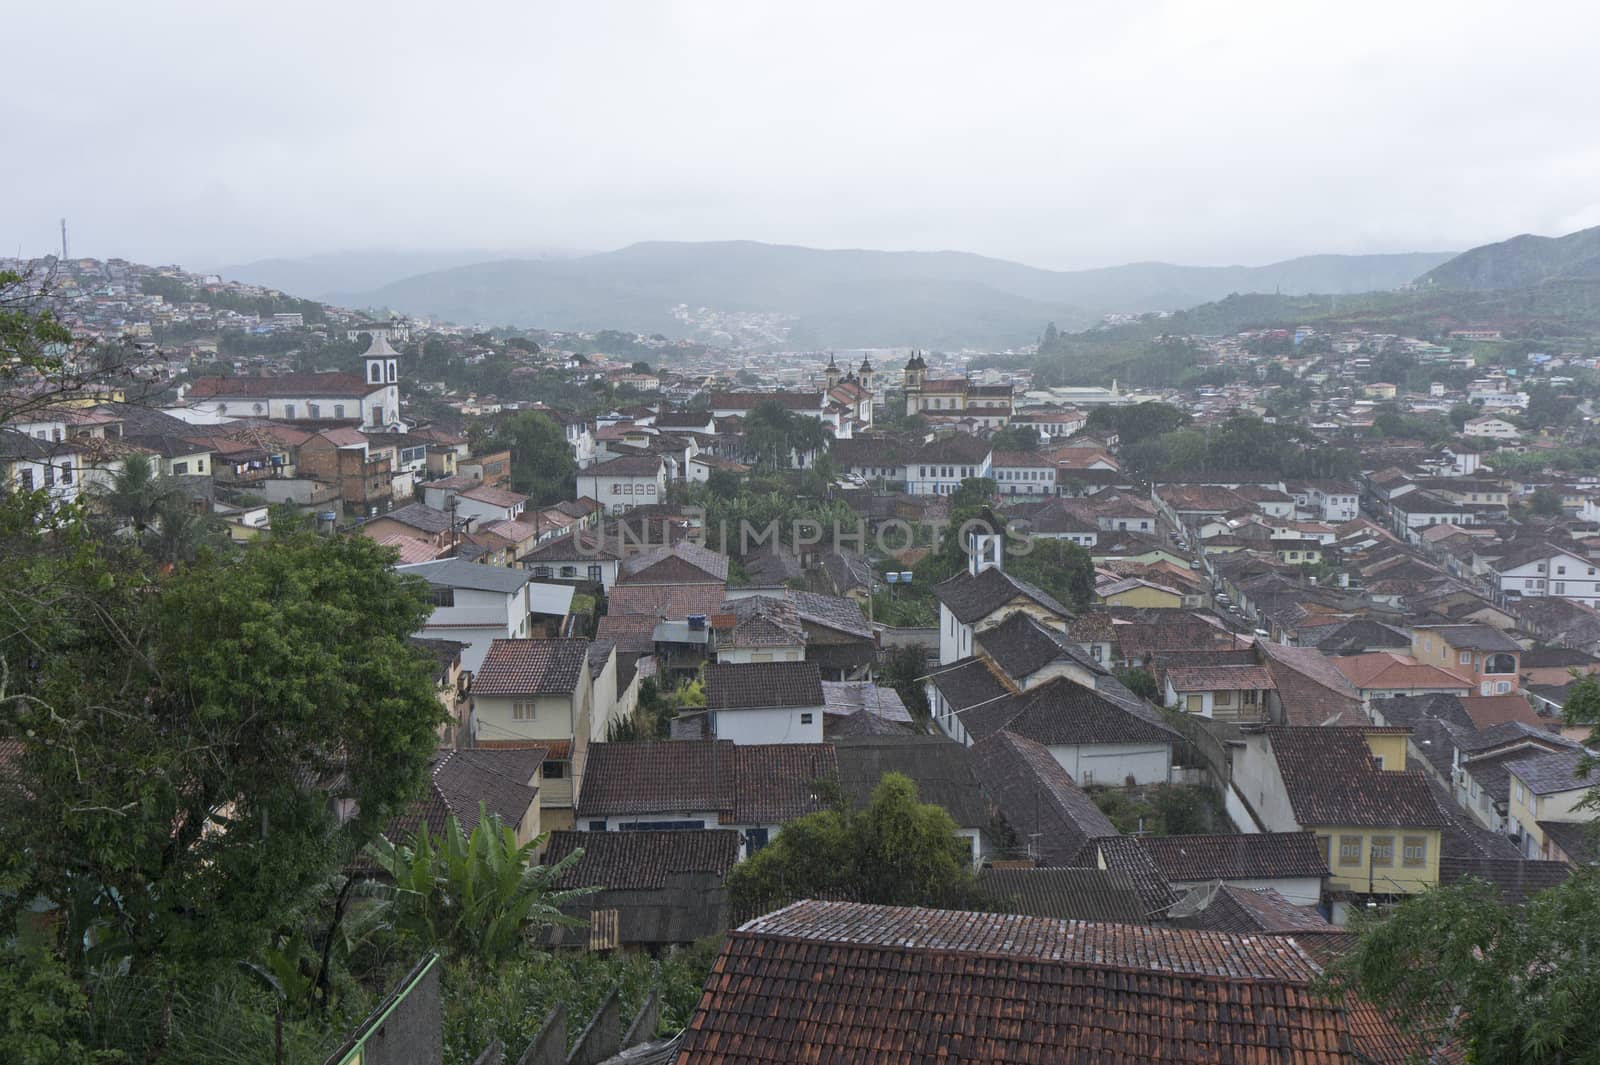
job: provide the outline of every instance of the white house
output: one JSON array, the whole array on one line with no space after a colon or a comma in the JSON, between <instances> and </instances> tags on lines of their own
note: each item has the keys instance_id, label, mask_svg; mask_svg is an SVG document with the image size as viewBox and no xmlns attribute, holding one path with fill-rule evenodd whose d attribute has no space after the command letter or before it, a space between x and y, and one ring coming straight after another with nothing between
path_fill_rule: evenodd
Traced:
<instances>
[{"instance_id":1,"label":"white house","mask_svg":"<svg viewBox=\"0 0 1600 1065\"><path fill-rule=\"evenodd\" d=\"M476 672L494 639L523 638L531 636L531 614L564 616L570 607L572 592L571 586L530 584L530 572L451 559L397 566L396 571L421 577L431 585L434 610L418 635L455 640L468 645L462 654L462 669Z\"/></svg>"},{"instance_id":2,"label":"white house","mask_svg":"<svg viewBox=\"0 0 1600 1065\"><path fill-rule=\"evenodd\" d=\"M934 586L933 592L940 604L940 663L947 665L974 654L975 635L981 630L996 626L1018 611L1033 615L1050 627L1062 628L1071 614L1070 610L1043 590L1003 572L1002 536L974 536L974 543L968 554L968 570Z\"/></svg>"},{"instance_id":3,"label":"white house","mask_svg":"<svg viewBox=\"0 0 1600 1065\"><path fill-rule=\"evenodd\" d=\"M1491 573L1502 596L1527 598L1552 596L1570 599L1591 607L1600 607L1600 563L1547 543L1539 543L1510 553L1492 564Z\"/></svg>"},{"instance_id":4,"label":"white house","mask_svg":"<svg viewBox=\"0 0 1600 1065\"><path fill-rule=\"evenodd\" d=\"M818 665L803 661L768 662L712 665L706 669L705 694L710 731L718 740L730 740L737 744L769 744L822 743L825 702Z\"/></svg>"},{"instance_id":5,"label":"white house","mask_svg":"<svg viewBox=\"0 0 1600 1065\"><path fill-rule=\"evenodd\" d=\"M1466 421L1461 434L1467 437L1477 437L1507 440L1515 440L1520 438L1520 433L1516 426L1501 418L1490 415L1482 415Z\"/></svg>"},{"instance_id":6,"label":"white house","mask_svg":"<svg viewBox=\"0 0 1600 1065\"><path fill-rule=\"evenodd\" d=\"M55 442L8 429L0 429L0 483L9 489L25 492L47 489L53 502L64 504L76 501L82 489L84 458L71 442Z\"/></svg>"},{"instance_id":7,"label":"white house","mask_svg":"<svg viewBox=\"0 0 1600 1065\"><path fill-rule=\"evenodd\" d=\"M928 444L904 458L906 491L910 495L948 495L954 493L964 479L992 477L992 448L988 442L966 434L957 434Z\"/></svg>"},{"instance_id":8,"label":"white house","mask_svg":"<svg viewBox=\"0 0 1600 1065\"><path fill-rule=\"evenodd\" d=\"M382 336L375 336L367 352L363 354L364 372L361 376L344 373L287 374L273 377L197 377L185 394L192 407L227 419L256 418L289 421L357 421L362 430L406 432L400 413L398 354Z\"/></svg>"},{"instance_id":9,"label":"white house","mask_svg":"<svg viewBox=\"0 0 1600 1065\"><path fill-rule=\"evenodd\" d=\"M578 474L576 482L578 497L595 499L607 514L620 514L633 508L660 502L665 494L666 482L666 467L662 457L653 454L621 457L596 463Z\"/></svg>"},{"instance_id":10,"label":"white house","mask_svg":"<svg viewBox=\"0 0 1600 1065\"><path fill-rule=\"evenodd\" d=\"M995 452L991 459L992 476L1000 492L1007 495L1033 495L1054 496L1056 492L1056 464L1054 460L1041 454L1022 452Z\"/></svg>"}]
</instances>

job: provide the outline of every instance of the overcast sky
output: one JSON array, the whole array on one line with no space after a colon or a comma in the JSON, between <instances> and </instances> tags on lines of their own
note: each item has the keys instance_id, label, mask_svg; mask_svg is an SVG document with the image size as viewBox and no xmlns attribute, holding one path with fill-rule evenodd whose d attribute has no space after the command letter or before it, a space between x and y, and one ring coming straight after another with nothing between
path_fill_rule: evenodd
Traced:
<instances>
[{"instance_id":1,"label":"overcast sky","mask_svg":"<svg viewBox=\"0 0 1600 1065\"><path fill-rule=\"evenodd\" d=\"M968 250L1057 268L1151 259L1200 264L1257 264L1306 253L1458 249L1525 231L1554 235L1600 222L1600 4L1282 3L887 2L427 0L280 0L255 4L54 0L10 6L0 20L6 101L0 107L0 254L49 252L67 215L75 253L204 266L341 249L614 248L637 240L751 239L829 247Z\"/></svg>"}]
</instances>

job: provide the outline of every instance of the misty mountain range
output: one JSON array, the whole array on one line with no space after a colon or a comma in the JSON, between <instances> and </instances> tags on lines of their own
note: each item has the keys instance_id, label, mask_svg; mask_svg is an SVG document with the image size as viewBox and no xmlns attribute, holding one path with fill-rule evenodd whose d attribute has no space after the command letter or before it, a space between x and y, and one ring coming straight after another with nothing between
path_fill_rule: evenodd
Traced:
<instances>
[{"instance_id":1,"label":"misty mountain range","mask_svg":"<svg viewBox=\"0 0 1600 1065\"><path fill-rule=\"evenodd\" d=\"M1348 293L1393 288L1450 259L1452 253L1308 256L1260 267L1193 267L1151 262L1077 271L1052 271L968 253L830 250L737 241L700 243L649 242L609 252L461 262L472 253L433 256L367 253L265 261L229 269L226 275L351 307L384 308L460 322L576 330L617 329L703 339L740 316L782 316L788 329L786 344L799 348L916 345L939 347L1008 347L1032 343L1047 321L1069 330L1093 325L1105 315L1182 308L1237 292ZM688 317L672 313L677 304L690 308Z\"/></svg>"},{"instance_id":2,"label":"misty mountain range","mask_svg":"<svg viewBox=\"0 0 1600 1065\"><path fill-rule=\"evenodd\" d=\"M1010 347L1032 343L1046 321L1066 329L1087 328L1107 314L1185 308L1236 293L1343 294L1390 290L1415 279L1423 288L1477 292L1528 289L1551 283L1600 282L1599 227L1555 238L1524 235L1460 253L1308 256L1259 267L1194 267L1151 262L1088 270L1054 271L967 253L825 250L744 241L696 243L651 242L593 255L544 249L521 257L484 257L483 253L349 253L261 262L229 269L227 275L350 306L429 314L459 322L580 330L611 328L702 339L735 336L746 318L787 330L783 343L799 348L917 345L936 347Z\"/></svg>"}]
</instances>

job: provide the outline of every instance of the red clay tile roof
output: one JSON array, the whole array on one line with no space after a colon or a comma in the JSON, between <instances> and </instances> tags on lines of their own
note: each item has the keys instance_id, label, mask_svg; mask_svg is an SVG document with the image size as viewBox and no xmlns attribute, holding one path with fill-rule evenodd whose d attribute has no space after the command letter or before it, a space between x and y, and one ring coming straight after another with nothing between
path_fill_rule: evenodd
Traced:
<instances>
[{"instance_id":1,"label":"red clay tile roof","mask_svg":"<svg viewBox=\"0 0 1600 1065\"><path fill-rule=\"evenodd\" d=\"M1002 818L1043 864L1064 866L1073 862L1093 837L1112 836L1118 830L1043 745L1003 730L972 746L973 770L983 790L996 805Z\"/></svg>"},{"instance_id":2,"label":"red clay tile roof","mask_svg":"<svg viewBox=\"0 0 1600 1065\"><path fill-rule=\"evenodd\" d=\"M837 775L837 754L832 744L736 745L729 741L685 741L592 743L578 811L578 817L717 812L724 824L771 824L785 822L822 808L817 781Z\"/></svg>"},{"instance_id":3,"label":"red clay tile roof","mask_svg":"<svg viewBox=\"0 0 1600 1065\"><path fill-rule=\"evenodd\" d=\"M1364 723L1366 719L1358 692L1328 658L1313 648L1293 647L1260 640L1256 645L1277 686L1278 696L1287 724L1314 726L1337 724L1354 725Z\"/></svg>"},{"instance_id":4,"label":"red clay tile roof","mask_svg":"<svg viewBox=\"0 0 1600 1065\"><path fill-rule=\"evenodd\" d=\"M1058 617L1069 620L1073 615L1071 611L1047 593L1031 584L991 567L974 576L964 571L934 586L933 593L963 624L970 624L983 619L1017 598L1026 598Z\"/></svg>"},{"instance_id":5,"label":"red clay tile roof","mask_svg":"<svg viewBox=\"0 0 1600 1065\"><path fill-rule=\"evenodd\" d=\"M871 1062L1090 1062L1118 1065L1152 1062L1353 1063L1351 1021L1346 1011L1310 989L1319 967L1290 938L1065 921L1010 915L908 909L804 900L742 926L727 936L677 1057L677 1065L741 1065L803 1061L847 1065ZM1403 1060L1380 1049L1380 1060ZM1393 1036L1385 1024L1376 1035Z\"/></svg>"},{"instance_id":6,"label":"red clay tile roof","mask_svg":"<svg viewBox=\"0 0 1600 1065\"><path fill-rule=\"evenodd\" d=\"M196 377L192 383L189 394L192 398L239 397L363 397L384 387L380 384L370 385L358 375L335 373L286 374L274 377Z\"/></svg>"},{"instance_id":7,"label":"red clay tile roof","mask_svg":"<svg viewBox=\"0 0 1600 1065\"><path fill-rule=\"evenodd\" d=\"M1165 670L1166 681L1178 691L1257 690L1275 690L1276 684L1271 674L1265 667L1244 665L1221 665L1217 666L1171 666Z\"/></svg>"},{"instance_id":8,"label":"red clay tile roof","mask_svg":"<svg viewBox=\"0 0 1600 1065\"><path fill-rule=\"evenodd\" d=\"M1462 704L1475 727L1483 729L1511 721L1519 721L1541 730L1548 726L1549 719L1541 718L1524 696L1513 694L1492 696L1472 695L1461 699Z\"/></svg>"},{"instance_id":9,"label":"red clay tile roof","mask_svg":"<svg viewBox=\"0 0 1600 1065\"><path fill-rule=\"evenodd\" d=\"M1445 669L1419 662L1409 655L1388 651L1381 651L1364 654L1342 656L1333 660L1335 665L1357 688L1378 690L1455 689L1470 691L1473 686L1471 681Z\"/></svg>"},{"instance_id":10,"label":"red clay tile roof","mask_svg":"<svg viewBox=\"0 0 1600 1065\"><path fill-rule=\"evenodd\" d=\"M470 833L479 823L480 802L489 814L498 816L508 827L518 826L539 793L530 782L546 757L547 749L538 745L506 749L441 750L435 753L430 770L428 790L405 811L390 822L385 834L395 843L424 826L436 836L444 831L447 818L454 814L464 833Z\"/></svg>"},{"instance_id":11,"label":"red clay tile roof","mask_svg":"<svg viewBox=\"0 0 1600 1065\"><path fill-rule=\"evenodd\" d=\"M720 711L780 707L822 707L824 700L817 662L793 661L785 662L710 665L706 672L705 689L707 709Z\"/></svg>"},{"instance_id":12,"label":"red clay tile roof","mask_svg":"<svg viewBox=\"0 0 1600 1065\"><path fill-rule=\"evenodd\" d=\"M960 720L976 741L1004 729L1044 745L1173 744L1179 735L1162 720L1159 712L1137 700L1127 707L1069 678L1061 677L1001 700L966 711Z\"/></svg>"},{"instance_id":13,"label":"red clay tile roof","mask_svg":"<svg viewBox=\"0 0 1600 1065\"><path fill-rule=\"evenodd\" d=\"M485 696L518 696L547 694L572 695L586 666L589 641L581 638L560 639L494 639L473 680L473 693Z\"/></svg>"},{"instance_id":14,"label":"red clay tile roof","mask_svg":"<svg viewBox=\"0 0 1600 1065\"><path fill-rule=\"evenodd\" d=\"M706 830L597 832L559 831L551 833L548 847L540 861L551 866L580 848L584 853L575 866L561 877L557 886L564 890L582 887L598 887L614 890L653 890L665 887L673 876L686 873L709 873L722 880L738 860L740 833L734 830L710 829Z\"/></svg>"},{"instance_id":15,"label":"red clay tile roof","mask_svg":"<svg viewBox=\"0 0 1600 1065\"><path fill-rule=\"evenodd\" d=\"M678 585L656 584L618 584L613 587L608 596L608 612L615 615L646 615L656 618L683 619L692 614L711 614L717 611L725 598L722 584L694 584Z\"/></svg>"},{"instance_id":16,"label":"red clay tile roof","mask_svg":"<svg viewBox=\"0 0 1600 1065\"><path fill-rule=\"evenodd\" d=\"M1296 821L1303 827L1349 826L1439 828L1446 824L1421 771L1387 771L1378 769L1360 727L1309 727L1273 726L1266 730Z\"/></svg>"},{"instance_id":17,"label":"red clay tile roof","mask_svg":"<svg viewBox=\"0 0 1600 1065\"><path fill-rule=\"evenodd\" d=\"M660 545L624 559L620 565L619 582L632 584L661 583L671 584L716 582L725 584L728 574L728 556L688 541L680 541L670 544Z\"/></svg>"},{"instance_id":18,"label":"red clay tile roof","mask_svg":"<svg viewBox=\"0 0 1600 1065\"><path fill-rule=\"evenodd\" d=\"M658 620L655 616L643 614L617 614L613 613L599 618L594 639L614 641L619 653L634 653L645 654L652 653L655 648L653 633Z\"/></svg>"},{"instance_id":19,"label":"red clay tile roof","mask_svg":"<svg viewBox=\"0 0 1600 1065\"><path fill-rule=\"evenodd\" d=\"M1310 831L1225 835L1195 835L1145 838L1142 843L1168 880L1177 881L1299 878L1322 878L1331 875L1314 836Z\"/></svg>"}]
</instances>

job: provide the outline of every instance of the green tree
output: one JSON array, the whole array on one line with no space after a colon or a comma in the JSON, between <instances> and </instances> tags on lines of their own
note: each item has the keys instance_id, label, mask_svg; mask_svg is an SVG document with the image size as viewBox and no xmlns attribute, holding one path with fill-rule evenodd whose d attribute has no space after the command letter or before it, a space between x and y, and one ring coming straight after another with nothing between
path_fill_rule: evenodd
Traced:
<instances>
[{"instance_id":1,"label":"green tree","mask_svg":"<svg viewBox=\"0 0 1600 1065\"><path fill-rule=\"evenodd\" d=\"M891 773L881 779L866 807L854 811L838 800L833 807L790 822L776 839L733 870L727 881L735 912L743 914L776 908L798 898L839 898L893 905L957 908L977 904L977 895L968 842L957 834L957 827L943 807L918 802L916 784L904 775Z\"/></svg>"},{"instance_id":2,"label":"green tree","mask_svg":"<svg viewBox=\"0 0 1600 1065\"><path fill-rule=\"evenodd\" d=\"M1179 408L1165 403L1154 402L1120 406L1100 406L1091 411L1087 424L1087 429L1111 432L1117 434L1123 446L1140 442L1184 427L1192 421L1191 415Z\"/></svg>"},{"instance_id":3,"label":"green tree","mask_svg":"<svg viewBox=\"0 0 1600 1065\"><path fill-rule=\"evenodd\" d=\"M193 973L249 956L316 888L416 793L441 717L430 662L406 642L430 612L424 585L389 568L394 555L363 537L275 536L246 554L207 558L158 580L67 524L49 540L1 536L0 597L7 605L0 633L0 737L21 744L13 769L18 785L0 794L0 880L15 886L0 919L10 920L21 900L41 899L63 915L58 944L76 972L99 959L126 958L132 972ZM10 532L16 509L0 516L0 531Z\"/></svg>"},{"instance_id":4,"label":"green tree","mask_svg":"<svg viewBox=\"0 0 1600 1065\"><path fill-rule=\"evenodd\" d=\"M120 1059L108 1053L88 1050L89 1018L87 998L57 957L38 947L30 950L14 945L0 946L0 1044L6 1061L23 1065L78 1065L85 1062L112 1062Z\"/></svg>"},{"instance_id":5,"label":"green tree","mask_svg":"<svg viewBox=\"0 0 1600 1065\"><path fill-rule=\"evenodd\" d=\"M1373 919L1357 919L1357 945L1330 967L1331 985L1358 994L1392 1015L1404 1030L1428 1033L1466 1049L1469 1061L1556 1065L1591 1060L1600 1040L1600 968L1593 959L1600 948L1600 872L1585 867L1564 883L1535 895L1524 907L1507 906L1492 886L1474 879L1426 892Z\"/></svg>"},{"instance_id":6,"label":"green tree","mask_svg":"<svg viewBox=\"0 0 1600 1065\"><path fill-rule=\"evenodd\" d=\"M1600 674L1580 675L1573 669L1574 682L1570 685L1562 711L1564 720L1570 726L1588 727L1591 731L1585 742L1586 752L1579 762L1578 771L1582 777L1589 777L1600 765L1600 757L1587 752L1600 751ZM1600 810L1600 788L1592 788L1580 805L1585 809Z\"/></svg>"},{"instance_id":7,"label":"green tree","mask_svg":"<svg viewBox=\"0 0 1600 1065\"><path fill-rule=\"evenodd\" d=\"M921 644L904 644L893 647L884 657L879 680L894 689L915 720L926 726L931 713L926 694L924 677L930 672L928 665L928 648Z\"/></svg>"},{"instance_id":8,"label":"green tree","mask_svg":"<svg viewBox=\"0 0 1600 1065\"><path fill-rule=\"evenodd\" d=\"M1091 556L1085 548L1065 539L1033 539L1026 554L1021 553L1020 547L1011 550L1003 564L1006 571L1041 588L1065 605L1076 610L1088 607L1093 600L1094 568Z\"/></svg>"},{"instance_id":9,"label":"green tree","mask_svg":"<svg viewBox=\"0 0 1600 1065\"><path fill-rule=\"evenodd\" d=\"M424 828L408 843L395 844L381 837L369 845L368 852L394 884L389 903L393 924L426 947L491 965L508 959L526 945L530 933L551 926L577 927L583 923L560 912L560 906L595 889L556 890L557 881L582 858L581 849L550 865L540 865L536 857L547 839L543 835L519 845L513 830L480 806L478 821L468 836L454 815L447 818L443 833L436 838Z\"/></svg>"},{"instance_id":10,"label":"green tree","mask_svg":"<svg viewBox=\"0 0 1600 1065\"><path fill-rule=\"evenodd\" d=\"M997 431L989 438L994 451L1033 452L1040 450L1041 438L1037 430L1028 425L1011 425Z\"/></svg>"},{"instance_id":11,"label":"green tree","mask_svg":"<svg viewBox=\"0 0 1600 1065\"><path fill-rule=\"evenodd\" d=\"M1152 675L1145 668L1128 668L1115 670L1115 676L1133 693L1146 700L1156 702L1160 702L1160 691Z\"/></svg>"},{"instance_id":12,"label":"green tree","mask_svg":"<svg viewBox=\"0 0 1600 1065\"><path fill-rule=\"evenodd\" d=\"M1543 517L1560 517L1563 513L1561 492L1547 486L1538 488L1532 493L1529 503L1530 511L1535 515Z\"/></svg>"},{"instance_id":13,"label":"green tree","mask_svg":"<svg viewBox=\"0 0 1600 1065\"><path fill-rule=\"evenodd\" d=\"M534 498L534 503L544 505L572 498L575 492L576 458L561 426L547 415L533 411L523 411L503 422L494 438L495 445L509 449L511 455L513 488Z\"/></svg>"},{"instance_id":14,"label":"green tree","mask_svg":"<svg viewBox=\"0 0 1600 1065\"><path fill-rule=\"evenodd\" d=\"M184 503L178 483L162 474L153 459L145 453L133 453L128 455L108 483L96 487L92 493L93 501L106 517L120 527L130 528L139 540L156 529L164 514L170 513Z\"/></svg>"},{"instance_id":15,"label":"green tree","mask_svg":"<svg viewBox=\"0 0 1600 1065\"><path fill-rule=\"evenodd\" d=\"M803 415L787 409L775 400L766 400L757 404L746 418L744 428L744 445L746 454L759 469L778 470L789 468L796 458L821 451L829 440L830 432L820 419Z\"/></svg>"}]
</instances>

